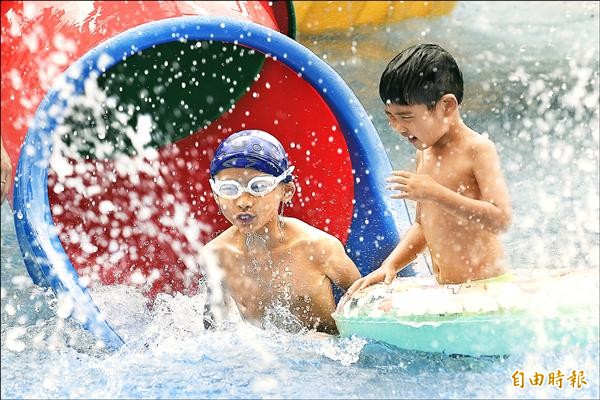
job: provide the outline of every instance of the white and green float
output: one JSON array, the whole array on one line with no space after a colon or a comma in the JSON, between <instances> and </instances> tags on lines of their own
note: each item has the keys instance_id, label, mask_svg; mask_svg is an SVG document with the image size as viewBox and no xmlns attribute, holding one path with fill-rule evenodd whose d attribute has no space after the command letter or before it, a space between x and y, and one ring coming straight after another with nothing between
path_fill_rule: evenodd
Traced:
<instances>
[{"instance_id":1,"label":"white and green float","mask_svg":"<svg viewBox=\"0 0 600 400\"><path fill-rule=\"evenodd\" d=\"M344 298L333 315L341 335L346 337L354 335L385 342L403 349L474 356L520 354L530 352L549 351L558 347L584 346L599 339L599 278L597 270L560 269L548 270L514 270L510 280L472 282L453 285L442 285L437 283L434 277L418 277L396 278L391 284L379 283L355 293L349 298Z\"/></svg>"}]
</instances>

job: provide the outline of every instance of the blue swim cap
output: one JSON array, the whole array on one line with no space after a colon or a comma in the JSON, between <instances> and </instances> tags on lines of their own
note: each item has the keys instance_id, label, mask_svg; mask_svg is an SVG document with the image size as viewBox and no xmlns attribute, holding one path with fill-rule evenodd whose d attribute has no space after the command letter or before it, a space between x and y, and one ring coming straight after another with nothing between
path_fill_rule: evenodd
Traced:
<instances>
[{"instance_id":1,"label":"blue swim cap","mask_svg":"<svg viewBox=\"0 0 600 400\"><path fill-rule=\"evenodd\" d=\"M210 164L210 175L214 176L223 169L230 168L248 168L260 171L273 176L278 176L284 173L288 168L288 159L282 144L273 136L261 130L244 130L235 133L224 140L217 148L213 159ZM291 174L282 181L287 183L292 180Z\"/></svg>"}]
</instances>

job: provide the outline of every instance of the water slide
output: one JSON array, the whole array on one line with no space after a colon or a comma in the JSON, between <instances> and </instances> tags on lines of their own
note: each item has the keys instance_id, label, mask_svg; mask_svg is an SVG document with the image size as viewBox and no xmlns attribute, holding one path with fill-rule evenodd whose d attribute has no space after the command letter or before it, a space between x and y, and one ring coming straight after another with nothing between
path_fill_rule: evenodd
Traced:
<instances>
[{"instance_id":1,"label":"water slide","mask_svg":"<svg viewBox=\"0 0 600 400\"><path fill-rule=\"evenodd\" d=\"M51 288L63 302L71 307L71 316L92 332L109 348L119 348L124 342L105 319L87 290L99 285L123 284L136 286L150 298L159 293L193 292L199 279L196 256L203 243L227 228L228 222L219 214L208 184L208 164L220 140L240 129L261 129L276 135L288 151L291 162L296 168L298 191L286 215L301 219L338 237L363 274L375 269L389 253L411 221L405 203L388 200L384 180L392 168L377 133L362 105L340 76L312 52L294 40L293 6L288 2L2 2L2 138L16 171L10 198L19 242L29 275L36 284ZM403 275L416 273L408 267Z\"/></svg>"}]
</instances>

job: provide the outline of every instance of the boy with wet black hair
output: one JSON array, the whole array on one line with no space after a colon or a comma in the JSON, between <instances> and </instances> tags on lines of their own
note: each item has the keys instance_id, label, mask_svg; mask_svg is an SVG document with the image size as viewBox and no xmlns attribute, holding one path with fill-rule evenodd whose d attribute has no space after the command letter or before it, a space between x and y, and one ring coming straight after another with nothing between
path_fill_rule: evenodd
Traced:
<instances>
[{"instance_id":1,"label":"boy with wet black hair","mask_svg":"<svg viewBox=\"0 0 600 400\"><path fill-rule=\"evenodd\" d=\"M416 171L394 171L387 180L389 189L398 191L391 198L413 200L417 202L415 222L397 246L378 269L355 282L347 292L347 296L358 290L380 281L391 283L398 271L414 260L422 250L429 249L436 278L440 284L456 284L471 281L510 279L510 275L505 268L503 250L499 235L509 227L511 220L511 210L508 190L501 170L499 157L492 141L469 128L461 119L459 108L463 98L463 76L455 60L447 51L435 44L419 44L405 49L390 61L381 77L379 91L390 126L416 148Z\"/></svg>"}]
</instances>

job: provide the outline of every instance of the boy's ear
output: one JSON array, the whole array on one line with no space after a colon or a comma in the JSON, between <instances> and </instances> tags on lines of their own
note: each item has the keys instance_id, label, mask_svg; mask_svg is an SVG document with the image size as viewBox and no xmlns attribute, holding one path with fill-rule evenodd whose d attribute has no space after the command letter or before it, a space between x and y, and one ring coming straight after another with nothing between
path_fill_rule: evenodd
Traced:
<instances>
[{"instance_id":1,"label":"boy's ear","mask_svg":"<svg viewBox=\"0 0 600 400\"><path fill-rule=\"evenodd\" d=\"M212 194L212 195L216 203L219 208L219 211L223 210L222 209L220 202L220 200L218 196L213 192L211 190Z\"/></svg>"},{"instance_id":2,"label":"boy's ear","mask_svg":"<svg viewBox=\"0 0 600 400\"><path fill-rule=\"evenodd\" d=\"M284 185L284 192L283 199L281 199L285 202L290 202L293 197L295 193L296 189L294 182L289 182Z\"/></svg>"},{"instance_id":3,"label":"boy's ear","mask_svg":"<svg viewBox=\"0 0 600 400\"><path fill-rule=\"evenodd\" d=\"M449 114L455 111L458 107L458 102L456 98L453 94L444 94L440 99L438 103L442 108L442 112L443 110L444 114Z\"/></svg>"}]
</instances>

